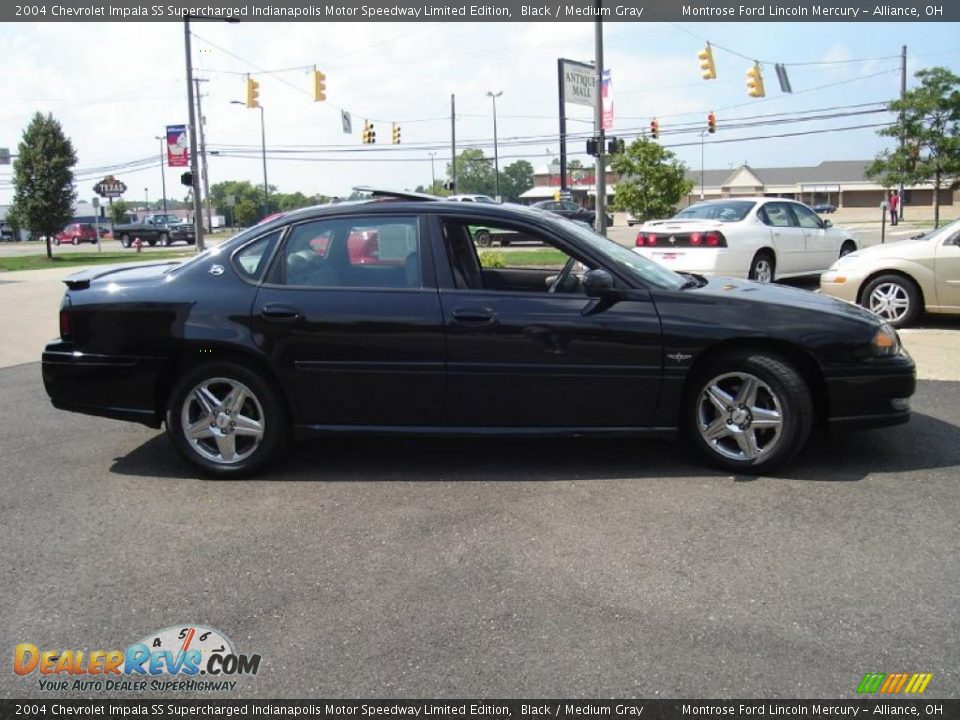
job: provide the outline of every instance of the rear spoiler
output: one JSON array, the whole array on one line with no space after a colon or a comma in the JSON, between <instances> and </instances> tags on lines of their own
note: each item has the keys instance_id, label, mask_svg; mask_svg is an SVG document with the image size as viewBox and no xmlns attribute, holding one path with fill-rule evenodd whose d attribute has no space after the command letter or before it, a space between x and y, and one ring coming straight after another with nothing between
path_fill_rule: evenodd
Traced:
<instances>
[{"instance_id":1,"label":"rear spoiler","mask_svg":"<svg viewBox=\"0 0 960 720\"><path fill-rule=\"evenodd\" d=\"M114 273L130 269L132 265L124 264L125 265L112 266L105 268L91 268L72 274L63 280L67 287L72 290L85 289L89 287L93 280L108 276ZM148 267L155 267L169 265L177 265L181 261L168 261L134 266L139 268Z\"/></svg>"}]
</instances>

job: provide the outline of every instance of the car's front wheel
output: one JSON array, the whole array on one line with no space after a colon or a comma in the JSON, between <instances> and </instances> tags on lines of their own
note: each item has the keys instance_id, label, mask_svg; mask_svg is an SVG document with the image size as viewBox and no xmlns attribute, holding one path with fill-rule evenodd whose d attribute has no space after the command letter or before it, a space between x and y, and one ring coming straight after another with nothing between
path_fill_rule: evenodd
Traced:
<instances>
[{"instance_id":1,"label":"car's front wheel","mask_svg":"<svg viewBox=\"0 0 960 720\"><path fill-rule=\"evenodd\" d=\"M889 274L877 277L868 283L862 292L860 304L876 314L893 326L899 328L907 326L915 320L922 310L921 294L915 282L902 275Z\"/></svg>"},{"instance_id":2,"label":"car's front wheel","mask_svg":"<svg viewBox=\"0 0 960 720\"><path fill-rule=\"evenodd\" d=\"M804 445L809 437L813 420L813 405L810 391L804 379L789 362L778 356L761 352L740 352L725 355L698 372L693 379L687 402L687 431L698 449L710 462L728 471L757 474L769 471L791 459Z\"/></svg>"},{"instance_id":3,"label":"car's front wheel","mask_svg":"<svg viewBox=\"0 0 960 720\"><path fill-rule=\"evenodd\" d=\"M159 237L159 243L161 246L168 247L172 244L169 235L166 233L161 233Z\"/></svg>"},{"instance_id":4,"label":"car's front wheel","mask_svg":"<svg viewBox=\"0 0 960 720\"><path fill-rule=\"evenodd\" d=\"M171 395L166 417L167 431L174 445L187 460L208 474L220 477L236 477L248 475L260 469L278 453L285 443L287 431L286 416L278 394L271 385L245 366L231 362L208 363L195 368L182 377Z\"/></svg>"},{"instance_id":5,"label":"car's front wheel","mask_svg":"<svg viewBox=\"0 0 960 720\"><path fill-rule=\"evenodd\" d=\"M123 234L120 238L121 245L125 248L131 248L131 241L129 235Z\"/></svg>"},{"instance_id":6,"label":"car's front wheel","mask_svg":"<svg viewBox=\"0 0 960 720\"><path fill-rule=\"evenodd\" d=\"M80 241L78 236L74 236L72 239L72 243L74 246L78 246Z\"/></svg>"},{"instance_id":7,"label":"car's front wheel","mask_svg":"<svg viewBox=\"0 0 960 720\"><path fill-rule=\"evenodd\" d=\"M491 233L487 230L478 230L475 236L476 244L480 247L488 247L492 245Z\"/></svg>"}]
</instances>

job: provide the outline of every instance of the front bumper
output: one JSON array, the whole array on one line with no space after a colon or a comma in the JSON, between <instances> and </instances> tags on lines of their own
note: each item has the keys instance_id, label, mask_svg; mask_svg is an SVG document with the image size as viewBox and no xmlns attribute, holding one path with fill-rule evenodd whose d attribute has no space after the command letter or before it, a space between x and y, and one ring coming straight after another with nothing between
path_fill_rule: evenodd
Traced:
<instances>
[{"instance_id":1,"label":"front bumper","mask_svg":"<svg viewBox=\"0 0 960 720\"><path fill-rule=\"evenodd\" d=\"M859 290L865 277L862 273L852 273L829 270L820 276L819 290L823 294L857 304Z\"/></svg>"},{"instance_id":2,"label":"front bumper","mask_svg":"<svg viewBox=\"0 0 960 720\"><path fill-rule=\"evenodd\" d=\"M71 343L57 340L47 344L42 356L42 374L44 385L54 407L68 411L141 423L153 427L161 427L163 413L157 402L160 375L163 365L163 358L121 356L90 354L77 351Z\"/></svg>"},{"instance_id":3,"label":"front bumper","mask_svg":"<svg viewBox=\"0 0 960 720\"><path fill-rule=\"evenodd\" d=\"M896 425L908 422L910 415L910 399L916 390L916 369L913 361L908 355L904 354L871 368L869 372L852 375L838 373L825 378L829 405L828 427L832 430L858 430Z\"/></svg>"}]
</instances>

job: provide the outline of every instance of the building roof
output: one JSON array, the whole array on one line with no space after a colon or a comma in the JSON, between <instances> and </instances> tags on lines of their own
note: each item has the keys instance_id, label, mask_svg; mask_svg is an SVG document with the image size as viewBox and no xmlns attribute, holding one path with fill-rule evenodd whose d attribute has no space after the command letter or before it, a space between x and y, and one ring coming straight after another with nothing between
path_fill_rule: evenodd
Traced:
<instances>
[{"instance_id":1,"label":"building roof","mask_svg":"<svg viewBox=\"0 0 960 720\"><path fill-rule=\"evenodd\" d=\"M739 174L742 180L744 170L765 186L829 183L853 183L870 182L866 177L866 169L871 164L871 160L845 160L843 161L825 161L816 166L798 167L774 167L760 168L744 165L738 168L722 170L710 169L704 171L704 186L721 187L730 185ZM691 170L686 173L687 178L699 184L701 174L699 170Z\"/></svg>"}]
</instances>

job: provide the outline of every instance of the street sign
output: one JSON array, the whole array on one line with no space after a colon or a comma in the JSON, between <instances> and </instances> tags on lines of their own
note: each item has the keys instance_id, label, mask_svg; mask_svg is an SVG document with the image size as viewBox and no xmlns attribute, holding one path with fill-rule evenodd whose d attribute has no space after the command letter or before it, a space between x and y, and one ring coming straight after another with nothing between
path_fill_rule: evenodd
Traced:
<instances>
[{"instance_id":1,"label":"street sign","mask_svg":"<svg viewBox=\"0 0 960 720\"><path fill-rule=\"evenodd\" d=\"M127 186L122 182L109 175L93 187L94 191L103 198L117 198L127 191Z\"/></svg>"},{"instance_id":2,"label":"street sign","mask_svg":"<svg viewBox=\"0 0 960 720\"><path fill-rule=\"evenodd\" d=\"M229 195L225 197L226 207L234 207L236 204L236 195Z\"/></svg>"},{"instance_id":3,"label":"street sign","mask_svg":"<svg viewBox=\"0 0 960 720\"><path fill-rule=\"evenodd\" d=\"M96 209L100 207L100 204L99 197L94 196L91 203L92 207Z\"/></svg>"},{"instance_id":4,"label":"street sign","mask_svg":"<svg viewBox=\"0 0 960 720\"><path fill-rule=\"evenodd\" d=\"M593 107L596 88L596 72L594 66L563 59L564 102Z\"/></svg>"},{"instance_id":5,"label":"street sign","mask_svg":"<svg viewBox=\"0 0 960 720\"><path fill-rule=\"evenodd\" d=\"M9 148L0 148L0 165L9 165L11 161L11 156Z\"/></svg>"}]
</instances>

